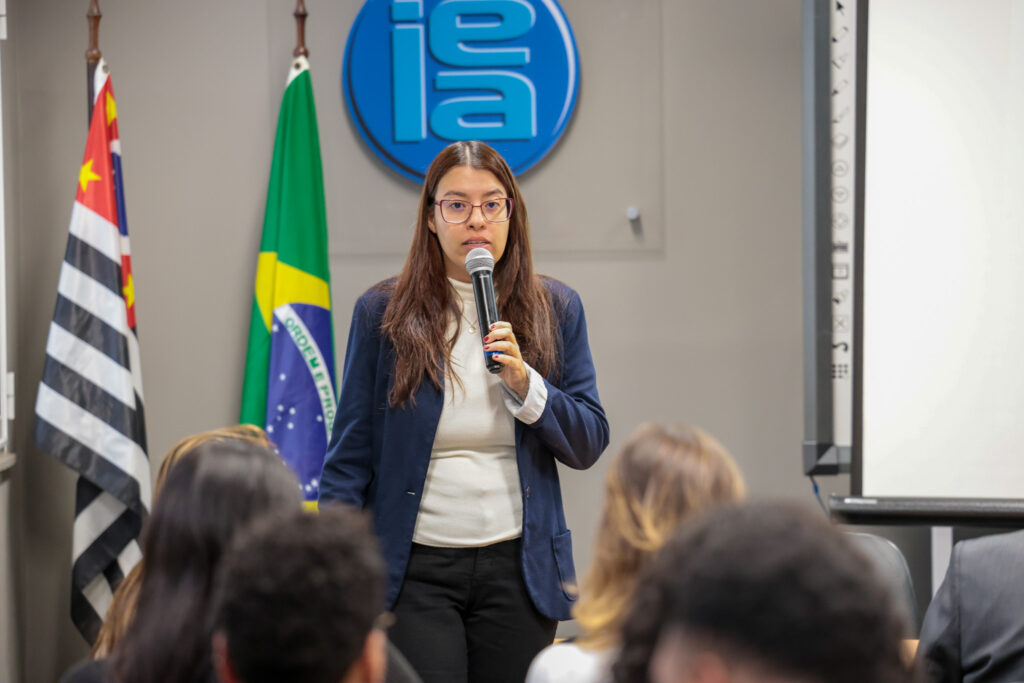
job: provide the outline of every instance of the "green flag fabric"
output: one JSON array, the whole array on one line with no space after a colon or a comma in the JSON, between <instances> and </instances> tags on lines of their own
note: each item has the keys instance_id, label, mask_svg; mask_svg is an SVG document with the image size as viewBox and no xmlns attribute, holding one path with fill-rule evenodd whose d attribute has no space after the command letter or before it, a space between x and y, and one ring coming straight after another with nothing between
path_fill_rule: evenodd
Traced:
<instances>
[{"instance_id":1,"label":"green flag fabric","mask_svg":"<svg viewBox=\"0 0 1024 683\"><path fill-rule=\"evenodd\" d=\"M327 223L317 122L308 60L301 56L294 60L281 106L276 135L257 270L241 406L240 422L264 427L282 455L297 474L306 501L317 500L319 478L336 407L335 361L330 299Z\"/></svg>"}]
</instances>

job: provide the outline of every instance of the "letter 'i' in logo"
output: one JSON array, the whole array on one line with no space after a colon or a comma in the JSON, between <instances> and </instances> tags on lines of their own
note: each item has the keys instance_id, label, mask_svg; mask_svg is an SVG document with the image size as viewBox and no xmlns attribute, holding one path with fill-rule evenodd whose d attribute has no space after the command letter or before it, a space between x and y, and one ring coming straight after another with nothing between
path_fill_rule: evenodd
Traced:
<instances>
[{"instance_id":1,"label":"letter 'i' in logo","mask_svg":"<svg viewBox=\"0 0 1024 683\"><path fill-rule=\"evenodd\" d=\"M456 140L481 139L497 147L517 173L527 170L550 150L564 131L575 106L578 76L577 54L570 26L555 0L367 0L349 33L342 78L346 101L353 120L369 146L389 165L413 180L421 180L430 161L445 145Z\"/></svg>"}]
</instances>

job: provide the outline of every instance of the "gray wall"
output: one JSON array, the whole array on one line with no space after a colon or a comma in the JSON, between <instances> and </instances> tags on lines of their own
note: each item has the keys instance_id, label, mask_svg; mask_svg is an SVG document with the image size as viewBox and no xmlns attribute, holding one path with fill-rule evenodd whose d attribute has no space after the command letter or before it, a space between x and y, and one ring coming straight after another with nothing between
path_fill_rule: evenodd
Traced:
<instances>
[{"instance_id":1,"label":"gray wall","mask_svg":"<svg viewBox=\"0 0 1024 683\"><path fill-rule=\"evenodd\" d=\"M809 484L800 474L801 409L800 152L800 0L561 0L579 40L582 80L576 119L550 159L522 179L535 227L538 269L574 285L586 304L599 387L613 428L610 455L642 420L687 420L715 433L737 457L756 496L780 496L814 503ZM112 67L123 142L151 456L155 468L169 445L185 434L235 421L273 131L293 39L290 1L246 0L155 2L104 0L101 46ZM9 0L11 38L3 48L10 236L11 356L18 378L12 522L16 544L21 672L26 681L52 680L87 649L68 618L69 555L74 476L30 443L32 411L85 132L85 1ZM418 189L373 160L345 114L338 80L344 40L360 1L309 0L311 52L327 187L336 332L343 341L352 304L362 289L400 268ZM561 203L623 186L621 211L632 194L649 198L643 240L574 251ZM605 461L588 472L565 472L563 486L580 569L585 568L599 511ZM601 231L629 230L612 204ZM395 235L383 248L366 237L384 233ZM827 483L845 491L845 479Z\"/></svg>"}]
</instances>

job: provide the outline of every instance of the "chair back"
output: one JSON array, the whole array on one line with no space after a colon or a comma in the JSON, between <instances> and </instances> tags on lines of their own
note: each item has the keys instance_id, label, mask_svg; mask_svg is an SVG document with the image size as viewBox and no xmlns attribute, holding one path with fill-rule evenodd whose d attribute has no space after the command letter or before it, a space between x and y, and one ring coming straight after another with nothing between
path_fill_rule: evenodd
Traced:
<instances>
[{"instance_id":1,"label":"chair back","mask_svg":"<svg viewBox=\"0 0 1024 683\"><path fill-rule=\"evenodd\" d=\"M847 532L848 536L861 551L874 565L879 575L890 588L897 603L901 605L906 612L909 631L903 636L908 639L915 639L919 636L918 606L912 578L908 564L902 552L892 541L874 534L859 532Z\"/></svg>"}]
</instances>

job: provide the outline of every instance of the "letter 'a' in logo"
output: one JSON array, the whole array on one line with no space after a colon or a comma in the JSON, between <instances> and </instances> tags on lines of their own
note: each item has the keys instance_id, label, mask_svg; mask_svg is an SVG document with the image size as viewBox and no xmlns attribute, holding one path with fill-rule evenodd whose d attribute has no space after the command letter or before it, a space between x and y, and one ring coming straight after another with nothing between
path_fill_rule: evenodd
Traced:
<instances>
[{"instance_id":1,"label":"letter 'a' in logo","mask_svg":"<svg viewBox=\"0 0 1024 683\"><path fill-rule=\"evenodd\" d=\"M556 0L367 0L352 26L346 45L342 81L346 104L357 129L373 151L388 165L414 181L421 181L434 156L452 141L478 139L488 142L502 154L517 175L533 166L556 144L572 116L577 99L578 57L570 25Z\"/></svg>"}]
</instances>

